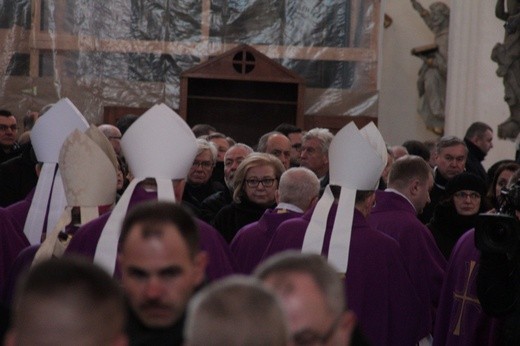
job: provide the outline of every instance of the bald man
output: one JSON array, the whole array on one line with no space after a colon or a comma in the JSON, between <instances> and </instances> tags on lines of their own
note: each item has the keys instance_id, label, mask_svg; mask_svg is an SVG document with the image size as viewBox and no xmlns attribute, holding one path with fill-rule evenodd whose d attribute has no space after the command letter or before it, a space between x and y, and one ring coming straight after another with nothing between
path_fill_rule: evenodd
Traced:
<instances>
[{"instance_id":1,"label":"bald man","mask_svg":"<svg viewBox=\"0 0 520 346\"><path fill-rule=\"evenodd\" d=\"M122 137L122 134L120 130L115 126L108 124L103 124L98 126L99 130L108 138L115 151L118 156L122 155L120 142Z\"/></svg>"},{"instance_id":2,"label":"bald man","mask_svg":"<svg viewBox=\"0 0 520 346\"><path fill-rule=\"evenodd\" d=\"M257 148L258 152L268 153L273 155L277 157L282 163L287 170L290 166L291 150L291 144L290 140L286 136L279 132L274 131L263 135L260 139Z\"/></svg>"}]
</instances>

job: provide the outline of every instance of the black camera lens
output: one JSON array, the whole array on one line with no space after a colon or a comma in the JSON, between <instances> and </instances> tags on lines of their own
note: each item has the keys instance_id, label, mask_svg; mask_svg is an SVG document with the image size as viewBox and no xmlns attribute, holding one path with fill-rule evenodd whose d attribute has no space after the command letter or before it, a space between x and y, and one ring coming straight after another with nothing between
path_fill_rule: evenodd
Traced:
<instances>
[{"instance_id":1,"label":"black camera lens","mask_svg":"<svg viewBox=\"0 0 520 346\"><path fill-rule=\"evenodd\" d=\"M477 220L475 232L475 241L477 248L483 252L506 254L510 254L517 251L517 247L519 242L520 230L520 226L518 221L514 216L499 214L480 214Z\"/></svg>"}]
</instances>

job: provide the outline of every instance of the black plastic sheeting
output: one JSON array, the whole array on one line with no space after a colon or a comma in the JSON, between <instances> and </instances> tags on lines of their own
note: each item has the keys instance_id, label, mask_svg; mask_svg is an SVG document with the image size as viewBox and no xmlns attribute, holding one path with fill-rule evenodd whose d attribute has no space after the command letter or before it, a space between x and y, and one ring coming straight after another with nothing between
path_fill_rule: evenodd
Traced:
<instances>
[{"instance_id":1,"label":"black plastic sheeting","mask_svg":"<svg viewBox=\"0 0 520 346\"><path fill-rule=\"evenodd\" d=\"M194 44L189 54L170 51L125 50L125 44L111 51L81 50L62 50L58 49L40 50L37 78L30 78L30 51L19 51L20 43L16 38L30 40L29 35L16 35L22 29L31 30L31 0L0 0L0 28L13 34L6 37L0 57L1 77L0 105L15 112L24 112L28 109L34 110L61 97L69 97L91 122L99 122L104 105L121 105L133 107L148 107L157 102L164 102L174 109L179 108L179 78L181 72L204 61L209 54L205 45L196 45L201 42L216 44L242 43L267 46L342 48L370 48L372 33L375 29L374 8L378 0L209 0L209 33L203 33L204 9L202 0L161 0L157 1L129 0L96 1L88 0L41 0L41 13L40 30L49 34L53 41L57 41L57 33L103 40L139 41L141 45L173 42ZM323 50L317 49L313 55L300 59L277 58L273 59L306 79L307 92L306 113L317 114L331 112L337 115L361 115L377 113L378 96L369 78L376 75L377 62L335 61L319 59ZM352 94L357 95L350 101L344 101Z\"/></svg>"}]
</instances>

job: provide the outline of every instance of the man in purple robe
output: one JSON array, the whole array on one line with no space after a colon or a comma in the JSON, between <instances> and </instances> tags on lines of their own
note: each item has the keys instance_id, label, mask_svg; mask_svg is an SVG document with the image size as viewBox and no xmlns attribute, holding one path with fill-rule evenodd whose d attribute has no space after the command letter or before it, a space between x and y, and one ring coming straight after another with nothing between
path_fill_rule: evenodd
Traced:
<instances>
[{"instance_id":1,"label":"man in purple robe","mask_svg":"<svg viewBox=\"0 0 520 346\"><path fill-rule=\"evenodd\" d=\"M193 162L197 149L195 137L184 121L174 112L165 105L156 105L136 120L126 132L121 141L122 149L130 169L135 178L131 181L115 208L110 212L81 227L76 233L65 253L79 253L93 260L110 272L118 276L116 261L120 228L124 217L129 209L146 200L181 201L187 174ZM206 272L209 281L231 274L234 270L229 249L217 231L202 221L197 221L200 234L200 248L208 252L209 260ZM170 159L165 159L164 153L168 153Z\"/></svg>"},{"instance_id":2,"label":"man in purple robe","mask_svg":"<svg viewBox=\"0 0 520 346\"><path fill-rule=\"evenodd\" d=\"M230 251L226 242L214 228L199 219L195 219L197 225L199 229L200 239L200 249L208 253L209 261L206 270L206 280L211 281L231 274L235 271ZM89 259L94 259L99 239L107 221L110 216L109 212L79 228L69 244L65 253L67 255L79 254ZM143 202L153 200L157 200L157 195L156 191L147 191L147 188L138 186L133 193L129 206L129 211L135 206ZM119 270L117 266L115 273L119 278Z\"/></svg>"},{"instance_id":3,"label":"man in purple robe","mask_svg":"<svg viewBox=\"0 0 520 346\"><path fill-rule=\"evenodd\" d=\"M358 317L360 329L372 345L415 345L429 334L427 319L429 311L423 308L407 273L397 241L371 228L366 220L375 202L374 191L386 162L387 151L383 140L375 125L371 124L360 130L351 122L336 134L329 148L331 186L327 186L324 193L315 208L305 213L303 217L286 221L279 226L263 258L288 249L299 249L303 252L321 253L345 279L347 301Z\"/></svg>"},{"instance_id":4,"label":"man in purple robe","mask_svg":"<svg viewBox=\"0 0 520 346\"><path fill-rule=\"evenodd\" d=\"M38 175L38 181L37 185L26 198L5 208L5 215L2 219L10 220L11 226L0 227L0 237L4 240L1 244L5 259L1 271L7 274L10 265L21 250L26 246L38 244L47 231L51 231L63 210L65 198L63 191L61 179L57 169L58 156L63 142L68 135L75 129L86 130L88 123L72 103L66 98L59 101L48 110L45 116L40 118L31 132L31 139L34 150L39 163L37 167ZM12 230L20 234L20 239L13 239ZM0 291L5 283L5 277L0 277Z\"/></svg>"},{"instance_id":5,"label":"man in purple robe","mask_svg":"<svg viewBox=\"0 0 520 346\"><path fill-rule=\"evenodd\" d=\"M17 202L12 204L4 209L11 220L16 231L22 235L26 240L27 238L23 232L25 223L32 201L35 192L34 188L25 198ZM28 239L26 244L29 244Z\"/></svg>"},{"instance_id":6,"label":"man in purple robe","mask_svg":"<svg viewBox=\"0 0 520 346\"><path fill-rule=\"evenodd\" d=\"M34 188L24 199L5 208L0 208L0 297L3 302L9 302L6 298L7 292L13 289L8 286L9 279L9 275L17 257L24 249L31 245L23 231L25 222L31 205L32 198L34 194Z\"/></svg>"},{"instance_id":7,"label":"man in purple robe","mask_svg":"<svg viewBox=\"0 0 520 346\"><path fill-rule=\"evenodd\" d=\"M446 261L437 246L429 230L420 221L417 216L429 201L429 193L433 184L433 177L430 167L420 156L404 156L394 162L390 170L388 181L388 188L384 191L376 191L376 204L368 219L370 226L386 234L396 240L399 244L409 276L425 308L430 310L430 333L433 333L433 324L445 273Z\"/></svg>"},{"instance_id":8,"label":"man in purple robe","mask_svg":"<svg viewBox=\"0 0 520 346\"><path fill-rule=\"evenodd\" d=\"M498 320L484 313L477 295L477 274L480 261L480 252L475 245L474 229L465 233L458 241L451 254L446 273L446 277L442 289L436 316L433 340L433 345L445 346L458 345L497 345L500 336Z\"/></svg>"},{"instance_id":9,"label":"man in purple robe","mask_svg":"<svg viewBox=\"0 0 520 346\"><path fill-rule=\"evenodd\" d=\"M237 271L246 274L250 274L259 263L276 229L282 222L292 218L299 217L307 210L314 205L318 198L320 186L319 180L313 172L303 167L292 168L283 173L280 179L278 190L276 192L276 198L278 203L276 209L268 209L259 220L243 227L234 238L230 245L231 251L234 257Z\"/></svg>"},{"instance_id":10,"label":"man in purple robe","mask_svg":"<svg viewBox=\"0 0 520 346\"><path fill-rule=\"evenodd\" d=\"M27 239L22 232L18 232L12 221L11 216L5 209L0 209L0 297L2 297L5 283L6 283L8 275L16 257L25 247L30 246Z\"/></svg>"},{"instance_id":11,"label":"man in purple robe","mask_svg":"<svg viewBox=\"0 0 520 346\"><path fill-rule=\"evenodd\" d=\"M75 130L66 138L61 149L58 162L67 204L52 232L48 232L42 244L37 244L29 246L27 238L23 232L23 225L21 221L18 226L19 232L26 241L28 247L19 253L14 262L9 274L9 278L3 282L5 287L4 300L6 304L10 302L18 278L35 262L39 262L52 257L61 257L74 232L82 225L96 218L111 208L115 202L117 178L116 174L117 162L116 155L107 138L93 125L85 133ZM11 218L15 213L27 215L31 202L18 204L12 208Z\"/></svg>"},{"instance_id":12,"label":"man in purple robe","mask_svg":"<svg viewBox=\"0 0 520 346\"><path fill-rule=\"evenodd\" d=\"M370 228L365 218L365 214L357 206L354 215L349 260L349 264L345 277L346 295L349 306L357 315L362 332L373 345L413 345L428 333L423 311L419 311L419 299L407 274L397 242L389 237ZM301 249L307 228L310 222L314 207L301 218L296 218L283 222L276 231L263 259L288 249ZM322 255L327 256L329 251L331 234L338 206L334 205L328 217ZM370 206L374 199L370 198Z\"/></svg>"}]
</instances>

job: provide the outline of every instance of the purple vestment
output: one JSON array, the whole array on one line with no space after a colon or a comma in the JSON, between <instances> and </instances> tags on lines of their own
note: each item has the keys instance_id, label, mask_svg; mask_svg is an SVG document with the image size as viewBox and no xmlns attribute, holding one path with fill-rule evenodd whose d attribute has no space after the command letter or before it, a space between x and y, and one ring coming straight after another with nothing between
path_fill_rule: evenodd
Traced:
<instances>
[{"instance_id":1,"label":"purple vestment","mask_svg":"<svg viewBox=\"0 0 520 346\"><path fill-rule=\"evenodd\" d=\"M12 220L12 218L8 211L4 209L0 209L0 296L3 294L9 273L14 262L19 253L25 248L30 245L26 237L21 233L19 233Z\"/></svg>"},{"instance_id":2,"label":"purple vestment","mask_svg":"<svg viewBox=\"0 0 520 346\"><path fill-rule=\"evenodd\" d=\"M398 245L395 240L381 233L370 228L364 217L359 211L355 210L353 219L351 240L348 264L345 280L347 303L350 309L356 313L361 331L373 345L414 345L428 333L427 315L419 308L420 302L406 271ZM313 208L300 218L292 219L284 222L279 226L264 256L266 258L276 253L289 249L301 249L303 243L306 230L312 216ZM333 205L328 217L322 254L327 256L332 229L338 205Z\"/></svg>"},{"instance_id":3,"label":"purple vestment","mask_svg":"<svg viewBox=\"0 0 520 346\"><path fill-rule=\"evenodd\" d=\"M208 253L209 259L208 265L206 269L206 280L212 281L234 273L234 267L228 245L216 230L206 223L200 220L196 219L200 237L200 248ZM72 239L65 253L67 255L78 254L93 260L96 252L96 248L103 229L111 213L105 213L105 214L81 227ZM137 186L129 203L129 209L138 204L145 201L157 199L156 192L148 192ZM120 271L116 265L116 277Z\"/></svg>"},{"instance_id":4,"label":"purple vestment","mask_svg":"<svg viewBox=\"0 0 520 346\"><path fill-rule=\"evenodd\" d=\"M10 269L9 274L5 282L4 290L2 293L2 300L6 306L11 306L15 291L18 280L24 272L25 272L29 269L31 265L35 255L38 250L40 245L29 245L22 250L18 255L14 261Z\"/></svg>"},{"instance_id":5,"label":"purple vestment","mask_svg":"<svg viewBox=\"0 0 520 346\"><path fill-rule=\"evenodd\" d=\"M460 237L451 254L446 273L446 278L443 285L435 323L433 345L445 346L450 345L497 345L499 333L497 320L484 313L477 297L476 288L476 280L480 257L480 253L475 246L474 230L470 230Z\"/></svg>"},{"instance_id":6,"label":"purple vestment","mask_svg":"<svg viewBox=\"0 0 520 346\"><path fill-rule=\"evenodd\" d=\"M303 214L286 210L268 209L258 221L242 227L236 235L230 245L231 252L234 257L234 261L236 266L237 272L245 274L250 274L260 262L265 251L276 229L282 222L292 218L298 217Z\"/></svg>"},{"instance_id":7,"label":"purple vestment","mask_svg":"<svg viewBox=\"0 0 520 346\"><path fill-rule=\"evenodd\" d=\"M24 273L29 270L32 264L36 254L40 248L41 244L35 245L29 245L22 250L18 255L15 260L11 268L2 297L3 297L3 301L10 305L14 294L17 282ZM67 233L73 235L77 231L78 227L73 225L67 225L66 228Z\"/></svg>"},{"instance_id":8,"label":"purple vestment","mask_svg":"<svg viewBox=\"0 0 520 346\"><path fill-rule=\"evenodd\" d=\"M33 191L27 195L25 199L15 203L5 208L0 208L0 297L4 295L4 291L11 268L16 258L22 250L30 245L29 241L23 232L25 221L26 220L34 192L34 188Z\"/></svg>"},{"instance_id":9,"label":"purple vestment","mask_svg":"<svg viewBox=\"0 0 520 346\"><path fill-rule=\"evenodd\" d=\"M25 224L34 195L35 189L33 189L24 199L13 204L5 208L9 215L12 221L14 226L18 233L24 235L25 239L26 237L23 232Z\"/></svg>"},{"instance_id":10,"label":"purple vestment","mask_svg":"<svg viewBox=\"0 0 520 346\"><path fill-rule=\"evenodd\" d=\"M394 192L376 191L376 204L368 218L370 226L386 234L398 242L409 275L419 297L423 303L425 308L430 311L431 318L429 322L431 328L429 332L433 333L433 324L443 282L447 263L437 246L428 228L420 222L411 203L402 196Z\"/></svg>"}]
</instances>

